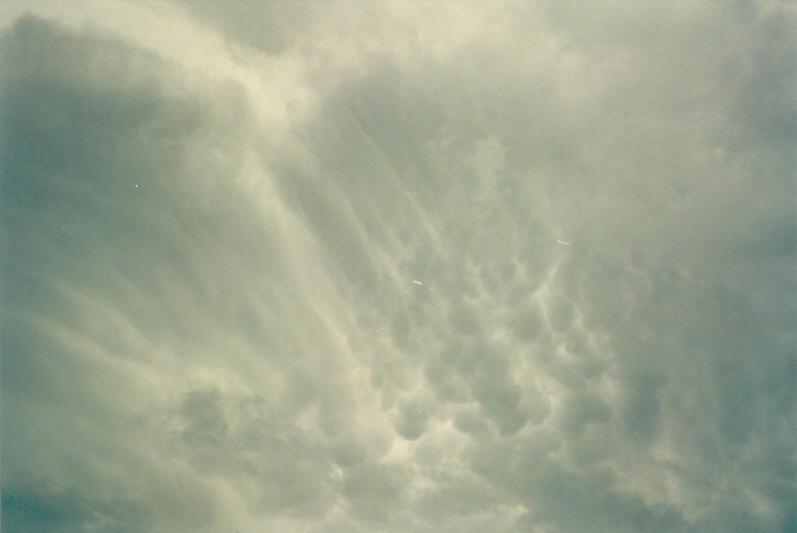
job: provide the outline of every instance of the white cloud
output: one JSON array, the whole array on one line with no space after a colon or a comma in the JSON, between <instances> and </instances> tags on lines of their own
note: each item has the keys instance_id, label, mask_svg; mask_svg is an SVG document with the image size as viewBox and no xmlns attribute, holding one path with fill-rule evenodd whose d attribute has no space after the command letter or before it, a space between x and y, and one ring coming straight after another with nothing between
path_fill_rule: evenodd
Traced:
<instances>
[{"instance_id":1,"label":"white cloud","mask_svg":"<svg viewBox=\"0 0 797 533\"><path fill-rule=\"evenodd\" d=\"M795 523L794 291L795 213L794 10L760 2L728 7L708 2L646 6L617 1L607 4L450 2L433 4L91 2L76 10L59 3L14 4L2 11L2 87L4 269L3 420L3 521L17 531L505 531L784 531Z\"/></svg>"}]
</instances>

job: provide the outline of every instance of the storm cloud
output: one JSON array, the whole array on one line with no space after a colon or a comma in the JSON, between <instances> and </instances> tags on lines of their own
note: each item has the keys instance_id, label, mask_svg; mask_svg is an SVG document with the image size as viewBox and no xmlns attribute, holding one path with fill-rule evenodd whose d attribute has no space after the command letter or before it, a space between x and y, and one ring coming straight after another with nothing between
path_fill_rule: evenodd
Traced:
<instances>
[{"instance_id":1,"label":"storm cloud","mask_svg":"<svg viewBox=\"0 0 797 533\"><path fill-rule=\"evenodd\" d=\"M13 2L0 10L0 171L2 175L2 522L9 531L106 532L634 532L793 531L797 526L797 336L797 190L797 10L780 2L391 2Z\"/></svg>"}]
</instances>

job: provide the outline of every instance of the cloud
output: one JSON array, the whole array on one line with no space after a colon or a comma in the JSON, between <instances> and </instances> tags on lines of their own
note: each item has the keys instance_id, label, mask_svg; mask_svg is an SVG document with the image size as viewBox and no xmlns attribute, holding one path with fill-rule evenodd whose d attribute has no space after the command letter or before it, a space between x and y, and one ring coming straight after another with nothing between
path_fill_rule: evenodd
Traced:
<instances>
[{"instance_id":1,"label":"cloud","mask_svg":"<svg viewBox=\"0 0 797 533\"><path fill-rule=\"evenodd\" d=\"M794 10L774 3L639 6L619 1L606 4L377 4L286 4L102 3L68 14L60 3L8 8L2 15L0 102L3 150L3 521L14 531L438 531L785 531L795 524L794 192Z\"/></svg>"}]
</instances>

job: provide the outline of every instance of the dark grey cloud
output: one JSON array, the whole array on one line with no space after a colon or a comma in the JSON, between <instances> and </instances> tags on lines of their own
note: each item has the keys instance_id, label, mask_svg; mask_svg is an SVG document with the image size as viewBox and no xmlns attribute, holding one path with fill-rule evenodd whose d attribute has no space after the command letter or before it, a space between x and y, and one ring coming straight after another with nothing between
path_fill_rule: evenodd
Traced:
<instances>
[{"instance_id":1,"label":"dark grey cloud","mask_svg":"<svg viewBox=\"0 0 797 533\"><path fill-rule=\"evenodd\" d=\"M250 3L101 3L73 13L57 3L8 8L3 14L1 95L3 246L3 522L14 531L486 531L789 531L795 526L795 315L795 49L795 10L777 3L638 5L617 3L400 4Z\"/></svg>"}]
</instances>

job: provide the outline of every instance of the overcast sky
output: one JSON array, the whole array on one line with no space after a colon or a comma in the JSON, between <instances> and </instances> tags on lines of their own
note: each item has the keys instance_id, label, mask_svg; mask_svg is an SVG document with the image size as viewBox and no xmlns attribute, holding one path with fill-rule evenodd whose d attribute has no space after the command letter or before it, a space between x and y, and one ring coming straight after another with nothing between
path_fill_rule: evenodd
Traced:
<instances>
[{"instance_id":1,"label":"overcast sky","mask_svg":"<svg viewBox=\"0 0 797 533\"><path fill-rule=\"evenodd\" d=\"M269 2L42 2L4 2L0 10L0 170L2 174L2 520L4 531L72 533L374 533L792 532L797 530L797 261L797 6L786 1Z\"/></svg>"}]
</instances>

